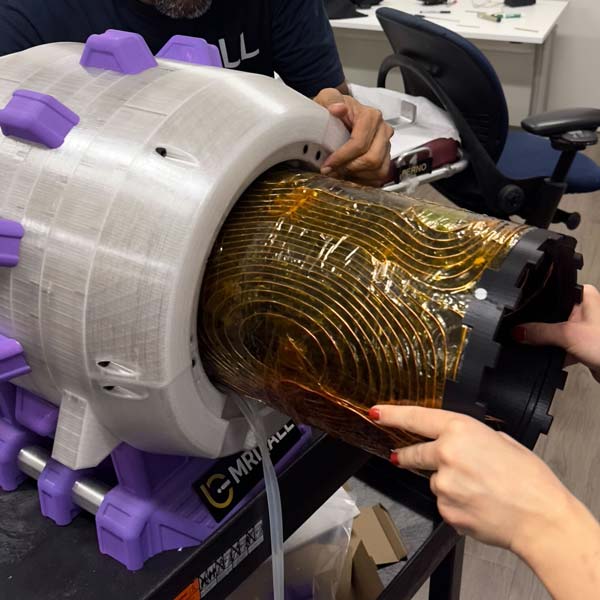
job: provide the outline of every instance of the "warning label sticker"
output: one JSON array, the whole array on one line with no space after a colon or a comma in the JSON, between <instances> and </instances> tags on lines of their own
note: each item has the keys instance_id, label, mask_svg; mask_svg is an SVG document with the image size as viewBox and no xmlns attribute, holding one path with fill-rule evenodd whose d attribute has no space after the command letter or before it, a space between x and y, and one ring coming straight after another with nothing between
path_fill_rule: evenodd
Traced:
<instances>
[{"instance_id":1,"label":"warning label sticker","mask_svg":"<svg viewBox=\"0 0 600 600\"><path fill-rule=\"evenodd\" d=\"M259 521L243 535L226 551L216 560L200 575L199 580L202 591L203 598L222 581L241 563L255 550L264 542L263 522Z\"/></svg>"},{"instance_id":2,"label":"warning label sticker","mask_svg":"<svg viewBox=\"0 0 600 600\"><path fill-rule=\"evenodd\" d=\"M174 600L201 600L200 585L199 580L196 580L191 584L177 596Z\"/></svg>"}]
</instances>

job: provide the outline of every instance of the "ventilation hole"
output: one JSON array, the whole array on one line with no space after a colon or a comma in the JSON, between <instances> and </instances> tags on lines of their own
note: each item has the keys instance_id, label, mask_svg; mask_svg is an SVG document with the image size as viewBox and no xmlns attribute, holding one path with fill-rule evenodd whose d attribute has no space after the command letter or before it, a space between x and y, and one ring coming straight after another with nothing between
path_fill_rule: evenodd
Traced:
<instances>
[{"instance_id":1,"label":"ventilation hole","mask_svg":"<svg viewBox=\"0 0 600 600\"><path fill-rule=\"evenodd\" d=\"M115 386L111 385L107 386L103 386L103 389L106 391L113 391L115 388Z\"/></svg>"},{"instance_id":2,"label":"ventilation hole","mask_svg":"<svg viewBox=\"0 0 600 600\"><path fill-rule=\"evenodd\" d=\"M306 154L308 153L309 147L308 145L305 145L303 149L303 153Z\"/></svg>"},{"instance_id":3,"label":"ventilation hole","mask_svg":"<svg viewBox=\"0 0 600 600\"><path fill-rule=\"evenodd\" d=\"M192 367L195 367L196 365L197 364L196 359L192 359Z\"/></svg>"},{"instance_id":4,"label":"ventilation hole","mask_svg":"<svg viewBox=\"0 0 600 600\"><path fill-rule=\"evenodd\" d=\"M138 370L134 368L121 365L111 360L101 360L96 363L98 367L102 369L108 373L121 377L134 377L139 375Z\"/></svg>"},{"instance_id":5,"label":"ventilation hole","mask_svg":"<svg viewBox=\"0 0 600 600\"><path fill-rule=\"evenodd\" d=\"M157 154L158 154L163 157L167 157L167 152L166 148L162 147L157 147L155 150Z\"/></svg>"},{"instance_id":6,"label":"ventilation hole","mask_svg":"<svg viewBox=\"0 0 600 600\"><path fill-rule=\"evenodd\" d=\"M318 151L316 155L316 159L318 162L321 158L321 151Z\"/></svg>"}]
</instances>

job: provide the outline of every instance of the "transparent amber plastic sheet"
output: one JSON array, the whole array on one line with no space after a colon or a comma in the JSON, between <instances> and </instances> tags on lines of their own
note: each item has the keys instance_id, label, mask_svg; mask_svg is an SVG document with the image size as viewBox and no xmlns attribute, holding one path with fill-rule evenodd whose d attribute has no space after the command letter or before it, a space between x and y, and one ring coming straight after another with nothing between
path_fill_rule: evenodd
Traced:
<instances>
[{"instance_id":1,"label":"transparent amber plastic sheet","mask_svg":"<svg viewBox=\"0 0 600 600\"><path fill-rule=\"evenodd\" d=\"M222 229L206 270L199 314L199 334L204 366L216 385L262 401L286 413L298 421L313 425L350 443L388 458L389 451L417 440L413 435L380 427L369 420L366 412L374 404L386 403L441 407L446 380L456 378L469 333L462 320L484 269L498 268L527 227L308 173L277 169L264 175L241 198Z\"/></svg>"}]
</instances>

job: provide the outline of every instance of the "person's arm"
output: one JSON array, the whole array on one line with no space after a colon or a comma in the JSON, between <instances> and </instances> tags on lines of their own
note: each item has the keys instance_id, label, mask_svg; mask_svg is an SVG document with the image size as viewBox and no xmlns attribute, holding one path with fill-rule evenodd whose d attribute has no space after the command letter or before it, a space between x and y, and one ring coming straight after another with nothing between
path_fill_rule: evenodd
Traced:
<instances>
[{"instance_id":1,"label":"person's arm","mask_svg":"<svg viewBox=\"0 0 600 600\"><path fill-rule=\"evenodd\" d=\"M442 517L459 531L485 543L510 549L523 559L539 577L555 600L592 600L598 598L600 587L600 526L582 504L570 494L548 467L534 454L504 434L497 432L470 417L440 410L412 406L375 406L369 414L377 423L411 432L433 440L392 452L391 459L398 467L432 471L431 488L438 499L438 506Z\"/></svg>"},{"instance_id":2,"label":"person's arm","mask_svg":"<svg viewBox=\"0 0 600 600\"><path fill-rule=\"evenodd\" d=\"M287 84L329 110L332 115L342 120L351 134L350 140L327 159L322 168L323 174L352 180L370 185L382 185L390 180L390 141L394 131L383 119L380 111L363 105L350 96L331 27L326 14L322 0L273 0L273 53L275 70Z\"/></svg>"}]
</instances>

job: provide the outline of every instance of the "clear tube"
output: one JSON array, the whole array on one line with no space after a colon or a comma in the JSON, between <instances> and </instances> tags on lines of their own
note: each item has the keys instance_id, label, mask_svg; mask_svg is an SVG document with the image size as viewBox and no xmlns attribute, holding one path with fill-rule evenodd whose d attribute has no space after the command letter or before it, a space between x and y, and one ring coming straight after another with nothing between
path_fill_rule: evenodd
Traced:
<instances>
[{"instance_id":1,"label":"clear tube","mask_svg":"<svg viewBox=\"0 0 600 600\"><path fill-rule=\"evenodd\" d=\"M284 600L285 577L284 568L284 543L281 499L276 472L269 453L266 433L259 418L256 404L246 399L236 395L236 400L241 412L248 421L257 441L261 453L266 493L268 504L271 544L274 600Z\"/></svg>"}]
</instances>

